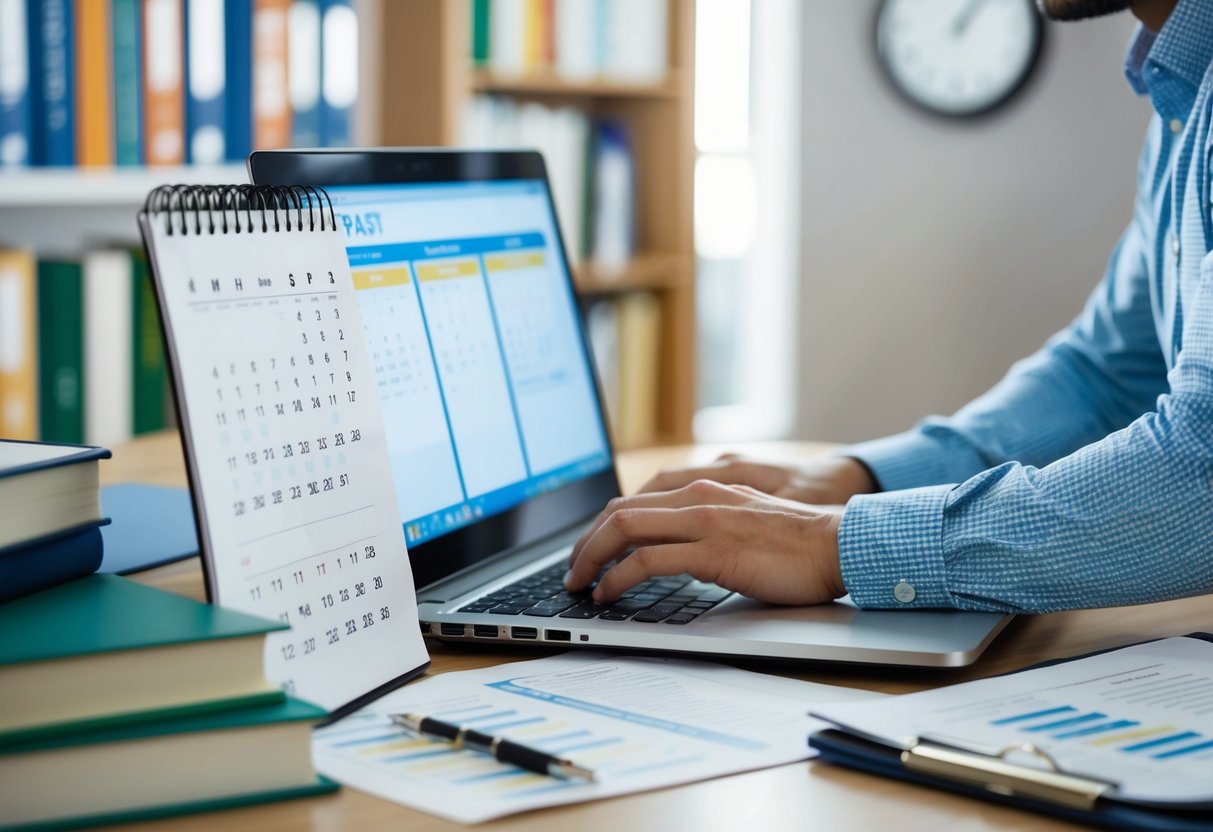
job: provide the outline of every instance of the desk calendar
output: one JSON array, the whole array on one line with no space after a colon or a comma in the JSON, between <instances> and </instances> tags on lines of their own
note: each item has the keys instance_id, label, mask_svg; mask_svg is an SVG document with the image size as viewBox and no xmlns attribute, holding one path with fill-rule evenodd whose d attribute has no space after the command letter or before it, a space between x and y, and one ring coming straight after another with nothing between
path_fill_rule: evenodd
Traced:
<instances>
[{"instance_id":1,"label":"desk calendar","mask_svg":"<svg viewBox=\"0 0 1213 832\"><path fill-rule=\"evenodd\" d=\"M213 603L289 623L291 630L270 635L266 650L266 675L294 695L335 711L422 670L428 660L418 628L413 582L386 449L382 413L341 233L317 189L263 189L237 186L157 189L140 218L162 314L200 534L208 594Z\"/></svg>"}]
</instances>

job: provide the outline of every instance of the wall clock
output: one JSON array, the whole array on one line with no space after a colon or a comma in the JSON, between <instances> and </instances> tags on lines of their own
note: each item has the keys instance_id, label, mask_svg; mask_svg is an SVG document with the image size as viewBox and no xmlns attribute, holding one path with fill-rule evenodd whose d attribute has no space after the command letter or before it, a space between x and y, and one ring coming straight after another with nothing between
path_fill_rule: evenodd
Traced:
<instances>
[{"instance_id":1,"label":"wall clock","mask_svg":"<svg viewBox=\"0 0 1213 832\"><path fill-rule=\"evenodd\" d=\"M914 104L936 114L952 117L970 117L991 112L1012 98L1028 81L1040 58L1044 32L1043 21L1032 0L881 0L877 16L875 38L879 62L895 89Z\"/></svg>"}]
</instances>

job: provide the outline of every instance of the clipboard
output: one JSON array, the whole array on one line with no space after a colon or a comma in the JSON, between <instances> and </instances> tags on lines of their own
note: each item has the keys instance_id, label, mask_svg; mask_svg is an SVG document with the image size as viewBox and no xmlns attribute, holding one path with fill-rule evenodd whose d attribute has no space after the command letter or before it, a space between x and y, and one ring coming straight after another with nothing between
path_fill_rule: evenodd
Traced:
<instances>
[{"instance_id":1,"label":"clipboard","mask_svg":"<svg viewBox=\"0 0 1213 832\"><path fill-rule=\"evenodd\" d=\"M1165 802L1131 799L1118 796L1112 784L1063 772L1046 752L1027 744L1008 747L997 755L986 755L928 742L919 742L908 749L895 748L834 727L813 733L808 741L823 761L867 772L1102 828L1122 830L1144 829L1183 832L1213 829L1213 798L1196 802ZM1035 756L1044 767L1027 766L1010 760L1014 751ZM1111 651L1107 650L1076 657L1041 663L1025 670L1046 667ZM1195 633L1184 637L1213 642L1213 634Z\"/></svg>"}]
</instances>

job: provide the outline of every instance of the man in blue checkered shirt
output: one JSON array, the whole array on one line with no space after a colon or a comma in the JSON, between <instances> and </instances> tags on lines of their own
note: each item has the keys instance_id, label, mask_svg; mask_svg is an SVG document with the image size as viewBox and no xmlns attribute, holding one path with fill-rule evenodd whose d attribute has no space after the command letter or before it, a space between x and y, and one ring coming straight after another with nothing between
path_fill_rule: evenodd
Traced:
<instances>
[{"instance_id":1,"label":"man in blue checkered shirt","mask_svg":"<svg viewBox=\"0 0 1213 832\"><path fill-rule=\"evenodd\" d=\"M706 467L663 472L635 496L613 501L574 548L566 586L584 588L605 564L618 560L594 589L594 599L607 602L650 575L688 574L776 604L819 603L848 593L860 607L908 609L934 607L1027 612L1140 603L1213 592L1213 210L1213 6L1210 0L1039 0L1044 12L1055 19L1075 19L1129 9L1142 21L1127 52L1126 73L1135 92L1149 95L1155 111L1140 160L1133 218L1115 250L1103 279L1076 320L1032 356L1016 364L999 384L949 419L931 418L904 434L851 447L829 460L789 466L728 457Z\"/></svg>"}]
</instances>

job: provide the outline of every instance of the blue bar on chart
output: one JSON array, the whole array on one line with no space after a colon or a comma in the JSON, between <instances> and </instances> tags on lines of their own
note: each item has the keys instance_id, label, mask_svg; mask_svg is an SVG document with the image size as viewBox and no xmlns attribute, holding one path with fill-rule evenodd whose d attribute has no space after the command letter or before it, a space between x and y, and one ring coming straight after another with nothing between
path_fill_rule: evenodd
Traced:
<instances>
[{"instance_id":1,"label":"blue bar on chart","mask_svg":"<svg viewBox=\"0 0 1213 832\"><path fill-rule=\"evenodd\" d=\"M1024 731L1036 733L1054 730L1054 729L1065 728L1098 720L1107 719L1106 714L1096 712L1078 716L1027 727L1023 728Z\"/></svg>"},{"instance_id":2,"label":"blue bar on chart","mask_svg":"<svg viewBox=\"0 0 1213 832\"><path fill-rule=\"evenodd\" d=\"M1213 749L1213 741L1206 741L1201 743L1160 753L1153 755L1154 759L1168 759L1210 749Z\"/></svg>"},{"instance_id":3,"label":"blue bar on chart","mask_svg":"<svg viewBox=\"0 0 1213 832\"><path fill-rule=\"evenodd\" d=\"M1071 731L1066 731L1054 735L1053 739L1065 739L1085 737L1096 735L1109 731L1126 728L1135 727L1141 723L1133 720L1123 720L1123 719L1104 724L1082 728Z\"/></svg>"},{"instance_id":4,"label":"blue bar on chart","mask_svg":"<svg viewBox=\"0 0 1213 832\"><path fill-rule=\"evenodd\" d=\"M1006 725L1018 722L1065 713L1070 713L1076 711L1076 708L1069 706L1063 706L1001 718L991 721L990 725Z\"/></svg>"},{"instance_id":5,"label":"blue bar on chart","mask_svg":"<svg viewBox=\"0 0 1213 832\"><path fill-rule=\"evenodd\" d=\"M1169 744L1184 740L1198 738L1201 734L1191 731L1184 731L1179 733L1126 746L1119 750L1131 753L1153 749L1165 744Z\"/></svg>"}]
</instances>

